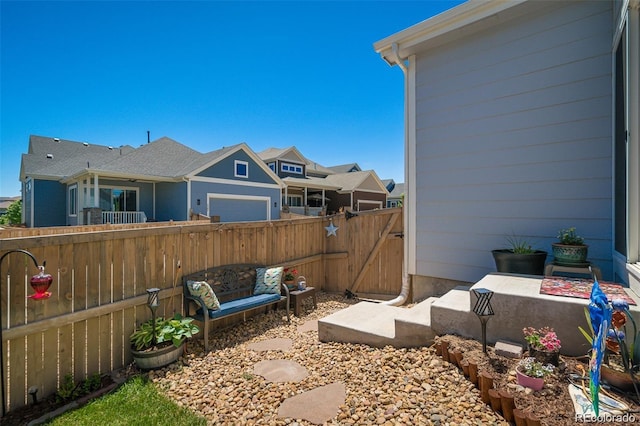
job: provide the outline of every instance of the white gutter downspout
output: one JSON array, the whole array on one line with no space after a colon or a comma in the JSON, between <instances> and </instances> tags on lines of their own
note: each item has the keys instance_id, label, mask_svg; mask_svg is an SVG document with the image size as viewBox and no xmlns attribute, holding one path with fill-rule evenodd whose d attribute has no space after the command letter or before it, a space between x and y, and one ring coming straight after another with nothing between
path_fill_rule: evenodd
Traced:
<instances>
[{"instance_id":1,"label":"white gutter downspout","mask_svg":"<svg viewBox=\"0 0 640 426\"><path fill-rule=\"evenodd\" d=\"M404 304L408 297L410 289L410 281L408 273L408 255L409 251L407 234L408 216L408 209L406 205L403 205L403 211L404 231L405 235L403 239L404 243L404 251L402 273L402 285L400 294L396 298L382 303L386 305L399 306ZM409 83L408 68L404 61L400 58L397 43L392 43L392 49L393 57L390 59L401 68L404 75L404 139L405 157L409 151L409 128L408 124L409 104ZM406 157L405 160L405 197L404 204L406 204L408 191L410 182Z\"/></svg>"}]
</instances>

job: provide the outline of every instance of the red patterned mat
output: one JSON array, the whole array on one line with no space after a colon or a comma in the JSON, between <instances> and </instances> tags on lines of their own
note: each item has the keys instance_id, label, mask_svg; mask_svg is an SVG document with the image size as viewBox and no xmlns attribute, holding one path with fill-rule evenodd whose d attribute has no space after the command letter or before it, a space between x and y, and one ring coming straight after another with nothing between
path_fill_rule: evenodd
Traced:
<instances>
[{"instance_id":1,"label":"red patterned mat","mask_svg":"<svg viewBox=\"0 0 640 426\"><path fill-rule=\"evenodd\" d=\"M593 280L587 279L560 277L545 277L542 281L540 290L540 294L554 295L561 296L588 299L589 300L593 284ZM599 281L599 285L601 289L607 296L608 300L619 299L623 299L631 305L636 305L635 301L629 296L621 285L613 283Z\"/></svg>"}]
</instances>

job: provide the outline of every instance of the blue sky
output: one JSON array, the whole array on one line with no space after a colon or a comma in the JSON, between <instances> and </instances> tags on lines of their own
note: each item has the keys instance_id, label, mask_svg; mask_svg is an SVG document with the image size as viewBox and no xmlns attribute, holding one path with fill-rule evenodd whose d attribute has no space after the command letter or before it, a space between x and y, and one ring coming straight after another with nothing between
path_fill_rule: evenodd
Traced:
<instances>
[{"instance_id":1,"label":"blue sky","mask_svg":"<svg viewBox=\"0 0 640 426\"><path fill-rule=\"evenodd\" d=\"M304 156L326 166L356 162L364 169L374 169L381 178L404 182L403 121L403 76L400 68L388 66L373 49L373 43L456 5L463 1L338 1L180 2L158 1L118 2L33 2L1 0L1 23L0 196L20 195L19 173L21 154L27 151L29 134L48 136L105 145L140 145L146 143L148 130L153 141L165 135L203 153L245 141L256 153L267 148L296 146Z\"/></svg>"}]
</instances>

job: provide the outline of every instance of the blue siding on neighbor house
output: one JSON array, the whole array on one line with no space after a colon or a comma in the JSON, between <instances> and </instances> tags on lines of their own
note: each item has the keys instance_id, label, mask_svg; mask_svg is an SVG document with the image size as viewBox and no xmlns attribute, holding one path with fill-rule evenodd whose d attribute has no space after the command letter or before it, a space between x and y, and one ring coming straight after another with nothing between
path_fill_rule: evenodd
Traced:
<instances>
[{"instance_id":1,"label":"blue siding on neighbor house","mask_svg":"<svg viewBox=\"0 0 640 426\"><path fill-rule=\"evenodd\" d=\"M207 213L208 194L239 195L244 196L267 197L271 200L269 204L270 212L272 220L279 219L281 191L279 187L264 187L206 182L194 181L191 185L191 207L194 212L206 215ZM255 209L256 204L252 201L244 200L246 204L242 204L242 200L229 200L222 203L216 203L216 205L223 209L226 220L221 217L221 221L235 221L258 220L264 220L265 209L262 204L258 203L257 212L249 212L248 210ZM229 215L228 211L236 209L236 214ZM211 215L221 215L215 210ZM200 199L200 205L197 204Z\"/></svg>"},{"instance_id":2,"label":"blue siding on neighbor house","mask_svg":"<svg viewBox=\"0 0 640 426\"><path fill-rule=\"evenodd\" d=\"M187 214L187 182L178 182L176 183L156 183L156 215L155 220L160 221L167 221L172 220L179 221L188 219Z\"/></svg>"},{"instance_id":3,"label":"blue siding on neighbor house","mask_svg":"<svg viewBox=\"0 0 640 426\"><path fill-rule=\"evenodd\" d=\"M415 61L416 79L416 155L408 160L415 166L415 198L409 202L415 203L415 263L409 267L411 273L474 283L495 269L490 250L507 246L506 238L513 235L526 239L535 247L549 252L559 229L575 226L589 245L589 258L602 269L604 279L612 279L612 143L611 138L612 112L611 65L612 21L611 2L547 2L544 10L496 24L492 27L418 54Z\"/></svg>"},{"instance_id":4,"label":"blue siding on neighbor house","mask_svg":"<svg viewBox=\"0 0 640 426\"><path fill-rule=\"evenodd\" d=\"M200 177L206 177L222 179L237 180L245 182L255 182L272 184L275 183L271 177L244 151L240 150L208 168L197 174ZM235 166L234 161L237 160L248 162L248 178L235 177Z\"/></svg>"},{"instance_id":5,"label":"blue siding on neighbor house","mask_svg":"<svg viewBox=\"0 0 640 426\"><path fill-rule=\"evenodd\" d=\"M40 180L33 180L34 202L34 222L31 226L36 227L61 226L66 224L66 212L67 208L66 203L67 198L66 193L66 186L56 181Z\"/></svg>"}]
</instances>

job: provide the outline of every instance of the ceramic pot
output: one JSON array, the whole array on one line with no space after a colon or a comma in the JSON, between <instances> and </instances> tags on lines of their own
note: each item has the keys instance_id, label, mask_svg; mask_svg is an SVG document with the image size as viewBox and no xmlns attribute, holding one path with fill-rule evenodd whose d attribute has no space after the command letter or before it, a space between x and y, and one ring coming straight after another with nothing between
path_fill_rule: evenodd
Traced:
<instances>
[{"instance_id":1,"label":"ceramic pot","mask_svg":"<svg viewBox=\"0 0 640 426\"><path fill-rule=\"evenodd\" d=\"M588 245L568 245L556 243L552 243L552 253L554 257L554 263L561 265L569 265L567 266L585 264L588 253Z\"/></svg>"},{"instance_id":2,"label":"ceramic pot","mask_svg":"<svg viewBox=\"0 0 640 426\"><path fill-rule=\"evenodd\" d=\"M519 371L519 367L516 368L517 381L519 385L530 388L536 391L538 391L542 389L544 385L544 378L537 378L528 376Z\"/></svg>"}]
</instances>

